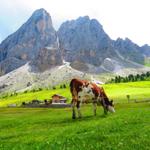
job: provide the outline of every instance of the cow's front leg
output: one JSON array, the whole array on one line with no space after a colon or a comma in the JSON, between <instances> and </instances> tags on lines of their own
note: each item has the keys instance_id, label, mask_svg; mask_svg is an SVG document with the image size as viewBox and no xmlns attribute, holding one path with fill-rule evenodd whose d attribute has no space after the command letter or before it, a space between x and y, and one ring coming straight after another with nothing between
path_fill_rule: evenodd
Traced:
<instances>
[{"instance_id":1,"label":"cow's front leg","mask_svg":"<svg viewBox=\"0 0 150 150\"><path fill-rule=\"evenodd\" d=\"M108 112L106 107L102 107L104 108L104 114L107 115L107 111Z\"/></svg>"},{"instance_id":2,"label":"cow's front leg","mask_svg":"<svg viewBox=\"0 0 150 150\"><path fill-rule=\"evenodd\" d=\"M80 111L81 102L79 101L77 101L77 104L78 116L80 119L82 117L81 110Z\"/></svg>"},{"instance_id":3,"label":"cow's front leg","mask_svg":"<svg viewBox=\"0 0 150 150\"><path fill-rule=\"evenodd\" d=\"M97 102L94 98L93 101L93 108L94 116L96 116L96 108Z\"/></svg>"},{"instance_id":4,"label":"cow's front leg","mask_svg":"<svg viewBox=\"0 0 150 150\"><path fill-rule=\"evenodd\" d=\"M104 110L104 114L106 115L107 113L107 105L105 103L104 98L101 98L101 103Z\"/></svg>"},{"instance_id":5,"label":"cow's front leg","mask_svg":"<svg viewBox=\"0 0 150 150\"><path fill-rule=\"evenodd\" d=\"M72 100L72 119L75 119L76 117L75 107L76 101L74 100Z\"/></svg>"}]
</instances>

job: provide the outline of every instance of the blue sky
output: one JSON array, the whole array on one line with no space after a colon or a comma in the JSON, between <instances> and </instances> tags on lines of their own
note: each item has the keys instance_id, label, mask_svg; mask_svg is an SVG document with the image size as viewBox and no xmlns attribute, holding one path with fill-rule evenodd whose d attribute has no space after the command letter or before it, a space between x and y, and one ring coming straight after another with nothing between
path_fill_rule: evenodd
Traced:
<instances>
[{"instance_id":1,"label":"blue sky","mask_svg":"<svg viewBox=\"0 0 150 150\"><path fill-rule=\"evenodd\" d=\"M54 26L57 30L61 23L67 20L74 19L78 17L87 15L91 18L95 18L102 24L104 29L109 36L113 39L115 39L119 37L123 38L127 37L137 44L142 45L146 43L150 45L150 21L149 17L150 11L150 0L0 0L0 42L6 38L10 34L14 32L30 17L34 10L41 8L45 8L50 14L52 18Z\"/></svg>"}]
</instances>

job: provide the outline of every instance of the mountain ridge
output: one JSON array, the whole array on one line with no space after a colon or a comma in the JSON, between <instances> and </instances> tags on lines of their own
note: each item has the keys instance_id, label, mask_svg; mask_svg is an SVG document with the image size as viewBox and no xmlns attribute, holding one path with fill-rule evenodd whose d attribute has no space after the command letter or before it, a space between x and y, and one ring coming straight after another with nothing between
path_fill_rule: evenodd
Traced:
<instances>
[{"instance_id":1,"label":"mountain ridge","mask_svg":"<svg viewBox=\"0 0 150 150\"><path fill-rule=\"evenodd\" d=\"M149 47L148 45L141 47L134 43L129 39L122 39L112 40L103 29L103 26L95 19L90 19L89 16L80 17L76 19L63 22L57 32L53 26L51 17L45 9L41 8L33 12L30 18L15 32L6 38L0 45L0 74L2 75L7 73L23 65L28 62L32 62L29 64L36 66L38 71L43 71L50 68L58 65L62 65L63 60L71 62L71 66L78 68L76 65L76 61L82 64L88 68L88 64L100 68L107 57L115 61L120 62L132 61L138 63L143 64L144 60L145 54L149 53ZM51 47L51 52L46 48L47 47ZM91 72L91 70L87 68L86 72ZM52 52L54 57L50 58ZM85 70L81 67L81 71ZM52 63L45 63L48 62L52 61Z\"/></svg>"}]
</instances>

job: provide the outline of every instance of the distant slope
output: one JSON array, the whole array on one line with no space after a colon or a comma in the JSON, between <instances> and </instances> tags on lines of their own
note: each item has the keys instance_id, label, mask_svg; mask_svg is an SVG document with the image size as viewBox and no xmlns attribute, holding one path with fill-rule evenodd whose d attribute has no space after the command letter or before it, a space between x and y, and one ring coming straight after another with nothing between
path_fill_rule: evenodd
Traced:
<instances>
[{"instance_id":1,"label":"distant slope","mask_svg":"<svg viewBox=\"0 0 150 150\"><path fill-rule=\"evenodd\" d=\"M52 87L56 85L58 85L64 82L67 83L73 78L82 78L87 79L91 82L94 76L94 80L105 82L107 81L114 76L117 75L125 76L131 74L139 74L150 70L149 66L147 68L134 63L130 62L122 63L125 66L121 66L120 63L114 60L110 59L107 58L104 62L100 67L95 67L91 65L87 65L91 71L91 73L87 73L75 69L71 67L70 63L68 62L63 61L63 65L59 66L56 66L50 69L48 69L42 72L39 72L36 67L33 66L28 63L13 71L5 75L0 77L0 92L3 93L18 91L24 91L29 89L38 88L47 88ZM99 69L104 70L102 73L97 73L93 74L93 72L99 72ZM128 67L132 64L131 68L126 67L126 63L129 63ZM81 63L78 67L82 67ZM136 68L132 68L135 64Z\"/></svg>"},{"instance_id":2,"label":"distant slope","mask_svg":"<svg viewBox=\"0 0 150 150\"><path fill-rule=\"evenodd\" d=\"M64 63L62 66L57 66L51 69L47 70L43 72L36 72L36 69L34 72L34 68L31 67L28 63L25 65L5 75L1 77L0 78L0 92L18 91L35 88L43 87L48 88L46 87L51 87L59 84L63 82L67 82L73 78L74 77L82 78L83 76L85 77L84 73L74 69L69 66L69 63L65 62Z\"/></svg>"}]
</instances>

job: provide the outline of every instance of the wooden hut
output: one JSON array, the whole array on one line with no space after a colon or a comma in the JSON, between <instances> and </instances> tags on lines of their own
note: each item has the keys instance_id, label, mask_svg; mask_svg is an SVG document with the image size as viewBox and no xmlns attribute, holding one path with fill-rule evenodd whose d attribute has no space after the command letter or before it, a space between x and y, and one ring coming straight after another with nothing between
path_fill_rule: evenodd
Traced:
<instances>
[{"instance_id":1,"label":"wooden hut","mask_svg":"<svg viewBox=\"0 0 150 150\"><path fill-rule=\"evenodd\" d=\"M67 98L64 97L58 94L54 94L52 97L52 104L66 104Z\"/></svg>"}]
</instances>

